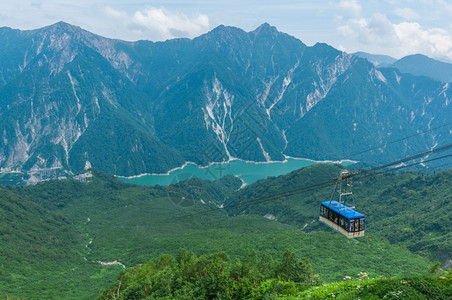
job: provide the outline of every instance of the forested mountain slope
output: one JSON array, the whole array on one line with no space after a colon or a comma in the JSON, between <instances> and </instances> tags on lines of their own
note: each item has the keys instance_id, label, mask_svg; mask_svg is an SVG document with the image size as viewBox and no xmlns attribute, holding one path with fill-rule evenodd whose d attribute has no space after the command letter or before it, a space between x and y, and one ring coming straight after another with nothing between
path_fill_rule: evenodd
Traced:
<instances>
[{"instance_id":1,"label":"forested mountain slope","mask_svg":"<svg viewBox=\"0 0 452 300\"><path fill-rule=\"evenodd\" d=\"M359 210L367 215L366 237L349 240L317 222L319 203L330 196L331 189L251 205L228 213L217 206L243 200L252 200L262 196L313 183L336 175L342 169L336 166L318 165L296 171L288 175L261 181L240 190L241 181L234 177L226 177L216 182L197 180L167 187L148 187L125 184L104 173L91 171L93 176L85 175L86 183L71 179L51 181L28 187L0 186L0 214L7 222L2 223L0 250L6 254L0 257L1 272L0 289L2 295L21 296L28 298L92 298L113 284L121 270L159 258L164 252L175 256L181 247L193 252L198 256L223 251L232 259L244 257L248 250L255 250L259 256L270 255L276 260L280 260L285 250L290 249L296 257L308 259L314 271L325 281L341 280L345 276L356 277L359 272L368 273L370 277L387 276L409 276L423 273L438 259L445 263L450 259L450 224L444 221L450 219L450 172L428 175L408 173L376 176L364 181L355 182L356 199ZM272 220L262 217L270 213L278 219ZM429 202L416 201L429 197Z\"/></svg>"},{"instance_id":2,"label":"forested mountain slope","mask_svg":"<svg viewBox=\"0 0 452 300\"><path fill-rule=\"evenodd\" d=\"M452 251L452 225L450 221L452 208L451 170L430 175L407 172L396 174L387 173L360 179L353 182L354 194L357 210L366 216L366 233L387 238L392 243L406 246L412 251L426 256L433 260L439 260L446 266L451 267ZM340 173L341 167L328 165L312 166L281 176L257 182L231 196L225 206L230 207L229 213L233 215L243 214L274 215L281 223L294 224L304 228L303 231L308 232L324 229L322 224L313 221L317 219L320 202L330 200L334 185L333 181L328 187L284 197L278 197L265 201L266 197L299 188L329 181ZM252 205L237 205L249 201ZM262 202L257 201L253 203L253 199L265 199Z\"/></svg>"},{"instance_id":3,"label":"forested mountain slope","mask_svg":"<svg viewBox=\"0 0 452 300\"><path fill-rule=\"evenodd\" d=\"M357 160L379 162L439 146L447 142L451 134L448 127L413 136L408 143L385 144L389 142L444 125L452 114L450 84L399 72L395 69L378 69L365 59L345 53L321 43L309 46L265 23L250 33L234 27L220 26L194 39L178 39L155 43L147 41L128 42L108 39L68 24L61 22L38 30L20 31L5 27L0 29L0 166L3 172L17 171L29 173L34 182L46 177L54 177L92 167L117 175L134 175L144 173L163 173L188 161L202 165L234 159L258 161L283 160L286 155L316 159L337 159L352 158ZM378 145L382 147L355 157L351 155Z\"/></svg>"}]
</instances>

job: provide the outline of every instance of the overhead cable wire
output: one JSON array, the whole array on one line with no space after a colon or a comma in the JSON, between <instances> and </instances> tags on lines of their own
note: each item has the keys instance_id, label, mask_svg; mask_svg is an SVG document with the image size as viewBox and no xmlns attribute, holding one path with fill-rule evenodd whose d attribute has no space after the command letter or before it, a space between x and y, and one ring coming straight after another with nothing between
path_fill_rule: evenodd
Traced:
<instances>
[{"instance_id":1,"label":"overhead cable wire","mask_svg":"<svg viewBox=\"0 0 452 300\"><path fill-rule=\"evenodd\" d=\"M452 165L452 163L445 163L447 164L443 164L435 166L428 166L427 169L434 169L443 167L447 166Z\"/></svg>"},{"instance_id":2,"label":"overhead cable wire","mask_svg":"<svg viewBox=\"0 0 452 300\"><path fill-rule=\"evenodd\" d=\"M370 170L366 170L359 173L367 173L382 169L387 168L391 166L400 164L419 158L427 156L444 151L451 149L452 149L452 144L449 144L444 146L427 151L426 151L422 153L411 156L403 159L374 168Z\"/></svg>"},{"instance_id":3,"label":"overhead cable wire","mask_svg":"<svg viewBox=\"0 0 452 300\"><path fill-rule=\"evenodd\" d=\"M252 204L270 201L276 198L286 197L291 195L316 189L331 184L332 180L320 183L303 187L288 191L270 195L243 202L234 203L226 206L218 207L212 209L190 214L185 215L171 219L170 221L180 220L186 218L210 213L231 208L237 208L243 206L248 206Z\"/></svg>"},{"instance_id":4,"label":"overhead cable wire","mask_svg":"<svg viewBox=\"0 0 452 300\"><path fill-rule=\"evenodd\" d=\"M398 167L397 167L382 171L368 174L357 178L358 180L361 179L385 173L402 169L410 167L417 165L419 165L430 162L442 159L449 157L452 157L452 154L448 154L443 156L421 161L407 165L402 165Z\"/></svg>"},{"instance_id":5,"label":"overhead cable wire","mask_svg":"<svg viewBox=\"0 0 452 300\"><path fill-rule=\"evenodd\" d=\"M231 208L236 208L249 205L271 201L283 197L291 196L303 192L320 189L318 188L323 187L331 184L336 178L332 178L334 179L327 181L279 193L254 199L248 201L235 203L221 207L217 207L213 209L201 211L196 213L188 214L171 219L170 221L174 221L197 216ZM353 176L365 175L358 178L359 179L374 176L388 172L410 167L417 165L450 157L452 157L452 154L445 155L440 157L430 159L414 163L409 165L404 165L375 173L375 171L390 167L395 165L399 165L418 158L452 149L452 143L441 147L418 154L377 167L370 170L366 170L350 175Z\"/></svg>"},{"instance_id":6,"label":"overhead cable wire","mask_svg":"<svg viewBox=\"0 0 452 300\"><path fill-rule=\"evenodd\" d=\"M388 145L400 142L411 138L416 136L424 134L428 132L434 131L441 128L452 125L452 122L437 126L438 127L431 128L427 130L402 138L392 141L387 142L381 145L375 146L366 150L365 150L349 155L349 158L352 158L359 155L379 148L383 148L387 146Z\"/></svg>"},{"instance_id":7,"label":"overhead cable wire","mask_svg":"<svg viewBox=\"0 0 452 300\"><path fill-rule=\"evenodd\" d=\"M374 173L368 174L364 176L358 178L358 180L361 179L386 173L389 172L398 170L429 162L438 160L443 159L448 157L452 157L452 154L448 154L443 156L419 162L413 163L408 165L404 165L394 168ZM314 190L316 190L321 187L331 184L335 179L323 183L304 187L302 191L298 190L300 189L295 190L287 191L284 196L289 196L303 192ZM236 205L227 206L228 208L234 206L234 208L240 206L248 206L252 204L265 202L273 200L277 196L273 195L271 196L255 199L245 202L241 202ZM242 203L244 205L238 205Z\"/></svg>"}]
</instances>

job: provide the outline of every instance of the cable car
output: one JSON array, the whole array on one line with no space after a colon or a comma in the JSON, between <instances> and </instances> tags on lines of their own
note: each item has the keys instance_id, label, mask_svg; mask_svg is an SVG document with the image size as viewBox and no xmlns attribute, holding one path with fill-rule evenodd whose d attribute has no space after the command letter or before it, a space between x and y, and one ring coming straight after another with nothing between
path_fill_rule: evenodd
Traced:
<instances>
[{"instance_id":1,"label":"cable car","mask_svg":"<svg viewBox=\"0 0 452 300\"><path fill-rule=\"evenodd\" d=\"M330 201L325 201L321 203L319 221L349 238L364 237L365 228L364 224L365 216L354 209L355 207L352 190L352 184L351 177L355 175L347 171L343 171L337 178L332 179L336 181L336 185L333 191ZM352 205L347 205L347 203L352 203ZM338 198L334 198L338 195Z\"/></svg>"}]
</instances>

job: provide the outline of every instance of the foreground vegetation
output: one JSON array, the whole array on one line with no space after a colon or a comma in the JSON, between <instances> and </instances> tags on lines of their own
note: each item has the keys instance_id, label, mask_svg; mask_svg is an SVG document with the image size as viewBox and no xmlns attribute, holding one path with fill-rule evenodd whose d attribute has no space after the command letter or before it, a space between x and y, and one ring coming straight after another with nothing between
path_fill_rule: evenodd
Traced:
<instances>
[{"instance_id":1,"label":"foreground vegetation","mask_svg":"<svg viewBox=\"0 0 452 300\"><path fill-rule=\"evenodd\" d=\"M427 300L440 299L451 299L452 295L452 272L445 276L433 276L429 275L391 278L377 278L373 279L349 280L316 286L304 291L298 293L297 297L289 297L299 299L397 299L423 299Z\"/></svg>"},{"instance_id":2,"label":"foreground vegetation","mask_svg":"<svg viewBox=\"0 0 452 300\"><path fill-rule=\"evenodd\" d=\"M307 259L298 259L292 251L285 251L280 261L274 261L270 255L264 255L259 260L255 251L249 251L243 260L232 260L223 252L198 257L184 249L180 249L176 258L169 255L162 255L156 264L152 260L141 266L133 268L120 276L118 283L102 294L102 299L136 299L165 297L180 299L233 299L260 298L269 294L275 294L279 291L291 292L318 284L320 280L318 275L313 271Z\"/></svg>"},{"instance_id":3,"label":"foreground vegetation","mask_svg":"<svg viewBox=\"0 0 452 300\"><path fill-rule=\"evenodd\" d=\"M369 280L368 273L360 272L354 281L350 276L344 277L342 281L327 284L321 281L318 275L314 271L306 258L298 259L293 252L286 250L279 261L274 261L270 255L264 255L259 259L255 251L248 251L243 260L232 260L223 252L197 257L192 253L184 249L180 249L177 256L164 255L160 257L156 263L152 261L140 266L132 268L120 276L116 284L102 294L101 299L153 299L157 298L174 299L268 299L280 297L290 299L382 299L386 298L419 299L450 299L452 295L452 273L433 276L433 274L418 276L391 278L382 277ZM433 268L430 273L443 273Z\"/></svg>"},{"instance_id":4,"label":"foreground vegetation","mask_svg":"<svg viewBox=\"0 0 452 300\"><path fill-rule=\"evenodd\" d=\"M407 172L396 174L387 173L375 176L354 179L354 192L357 210L366 215L366 234L376 235L387 239L393 244L407 247L413 252L427 257L433 261L440 260L445 267L452 259L452 199L452 170L432 175L420 173ZM260 215L273 214L281 223L290 224L303 228L305 232L312 232L326 229L317 222L311 223L318 213L319 203L330 199L333 185L312 191L274 199L270 201L254 202L250 205L239 205L253 199L263 199L274 194L328 181L341 172L340 166L329 166L312 166L286 175L257 182L249 189L244 189L234 194L228 199L229 211L230 215L251 214L256 214Z\"/></svg>"},{"instance_id":5,"label":"foreground vegetation","mask_svg":"<svg viewBox=\"0 0 452 300\"><path fill-rule=\"evenodd\" d=\"M224 252L224 264L243 264L247 259L248 249L255 249L260 257L270 256L280 263L287 248L297 257L308 259L312 268L325 283L343 280L347 276L355 277L359 273L367 273L371 278L390 277L406 278L425 273L435 260L447 260L451 242L450 229L450 184L452 176L446 172L435 175L414 174L410 173L375 177L371 183L357 182L356 192L360 209L367 216L368 224L365 238L349 240L318 223L318 202L331 194L330 188L245 207L238 211L213 210L226 199L230 201L254 199L262 195L302 186L334 176L340 168L334 166L314 166L297 171L282 177L256 183L238 191L241 183L230 177L214 182L196 180L171 187L149 187L126 184L100 172L92 171L94 176L84 183L71 179L47 182L28 187L0 186L0 216L4 221L0 225L0 295L17 296L33 299L93 299L115 283L120 273L152 259L157 270L163 253L173 256L177 265L178 249L183 248L193 252L193 259L209 260L213 253ZM399 241L390 229L396 224L406 232ZM389 210L373 207L372 197L379 197ZM412 200L422 196L426 192L430 202L413 205ZM274 274L264 278L260 282L282 279ZM278 220L269 220L262 216L272 213ZM392 219L392 227L383 224ZM408 189L398 197L398 190ZM418 247L421 242L429 247ZM207 210L212 212L194 215Z\"/></svg>"}]
</instances>

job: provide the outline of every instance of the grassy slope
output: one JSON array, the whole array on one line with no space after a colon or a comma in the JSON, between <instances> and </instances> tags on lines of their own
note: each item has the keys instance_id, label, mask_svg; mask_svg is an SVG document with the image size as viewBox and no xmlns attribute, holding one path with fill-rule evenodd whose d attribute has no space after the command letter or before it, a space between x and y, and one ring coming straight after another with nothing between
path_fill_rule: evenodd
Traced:
<instances>
[{"instance_id":1,"label":"grassy slope","mask_svg":"<svg viewBox=\"0 0 452 300\"><path fill-rule=\"evenodd\" d=\"M392 174L387 174L373 178L367 178L358 182L360 188L356 190L356 197L360 199L361 210L368 215L368 229L379 235L387 238L392 243L406 246L412 251L423 255L433 260L439 260L443 262L452 259L452 225L450 221L452 217L452 171L444 171L435 175L431 175L407 173L396 176Z\"/></svg>"},{"instance_id":2,"label":"grassy slope","mask_svg":"<svg viewBox=\"0 0 452 300\"><path fill-rule=\"evenodd\" d=\"M420 276L396 278L380 278L337 282L321 286L313 287L300 293L299 297L290 297L282 299L378 299L386 298L393 299L449 299L452 297L452 278L451 273L446 277Z\"/></svg>"},{"instance_id":3,"label":"grassy slope","mask_svg":"<svg viewBox=\"0 0 452 300\"><path fill-rule=\"evenodd\" d=\"M229 217L218 211L208 214L174 220L174 218L203 210L213 205L203 205L195 198L193 205L176 206L168 197L176 192L170 188L135 186L119 182L101 173L96 173L95 179L85 184L69 180L48 182L32 187L16 187L0 188L5 194L1 203L7 205L12 202L29 203L34 207L20 209L16 208L10 210L2 208L0 212L9 218L5 228L18 236L13 241L0 244L2 255L0 259L1 272L0 289L2 295L9 294L37 298L91 298L112 284L123 267L117 266L101 266L98 261L119 261L128 267L157 258L163 253L175 254L179 248L184 247L198 255L221 251L228 253L232 258L243 256L247 249L255 249L261 254L268 253L277 258L289 247L300 257L308 257L315 271L326 280L338 280L347 275L354 276L360 272L367 272L371 276L398 276L419 274L425 271L431 263L424 258L410 253L405 247L392 245L384 238L378 237L371 231L368 236L358 240L349 240L314 223L308 226L309 233L300 231L300 222L284 224L254 215L244 215ZM317 208L311 212L304 210L300 213L310 222L317 214L318 200L306 199ZM204 188L225 196L232 189L209 186ZM63 219L43 228L45 218ZM23 242L22 253L11 251L19 241ZM51 249L53 253L35 254L34 249ZM40 238L26 239L20 237L24 233ZM51 237L59 237L60 243L51 242ZM18 215L19 211L24 211L25 217ZM31 258L36 264L26 264ZM302 200L298 207L305 207ZM22 226L15 229L17 222Z\"/></svg>"},{"instance_id":4,"label":"grassy slope","mask_svg":"<svg viewBox=\"0 0 452 300\"><path fill-rule=\"evenodd\" d=\"M423 255L433 260L438 260L445 262L451 259L452 247L452 224L450 220L452 216L452 180L451 171L446 171L433 175L418 174L412 173L390 174L386 173L373 177L364 178L354 181L354 192L357 209L366 215L366 234L376 235L388 239L391 243L407 247L412 251ZM263 215L270 213L274 215L283 223L293 224L299 227L309 224L303 231L307 232L325 230L324 226L315 221L319 208L319 203L330 199L333 188L333 183L327 187L287 197L281 197L273 200L242 207L238 209L230 209L231 214L245 213ZM337 166L324 165L308 167L280 177L258 182L236 194L229 200L229 204L235 204L241 201L246 201L322 182L328 181L339 174L341 169Z\"/></svg>"}]
</instances>

